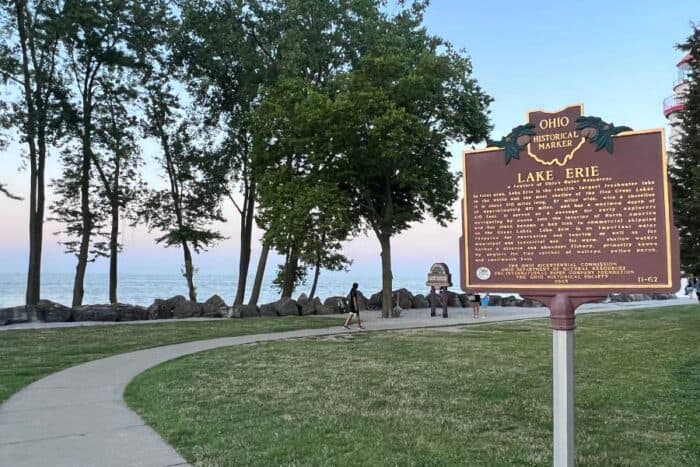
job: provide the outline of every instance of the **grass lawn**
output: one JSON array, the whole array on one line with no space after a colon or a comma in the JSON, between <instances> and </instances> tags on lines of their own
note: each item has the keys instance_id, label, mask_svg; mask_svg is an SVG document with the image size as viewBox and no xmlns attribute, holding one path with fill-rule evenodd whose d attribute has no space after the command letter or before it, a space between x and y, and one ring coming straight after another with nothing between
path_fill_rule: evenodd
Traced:
<instances>
[{"instance_id":1,"label":"grass lawn","mask_svg":"<svg viewBox=\"0 0 700 467\"><path fill-rule=\"evenodd\" d=\"M77 364L125 352L170 344L213 338L308 328L315 328L339 325L342 318L320 318L286 317L282 318L226 319L212 321L188 322L176 321L154 324L130 324L32 330L1 331L0 337L0 404L19 389L44 376Z\"/></svg>"},{"instance_id":2,"label":"grass lawn","mask_svg":"<svg viewBox=\"0 0 700 467\"><path fill-rule=\"evenodd\" d=\"M551 465L551 333L546 320L470 326L462 329L360 334L269 343L207 351L168 362L139 375L126 389L127 402L191 463L203 466L261 465L401 465ZM578 465L700 466L700 306L677 307L579 316L576 334L576 435Z\"/></svg>"}]
</instances>

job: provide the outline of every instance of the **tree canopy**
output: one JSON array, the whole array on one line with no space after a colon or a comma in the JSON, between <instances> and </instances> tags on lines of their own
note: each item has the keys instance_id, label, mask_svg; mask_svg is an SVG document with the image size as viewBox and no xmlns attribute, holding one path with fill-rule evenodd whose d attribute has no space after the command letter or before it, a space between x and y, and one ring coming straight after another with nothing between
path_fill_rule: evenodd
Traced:
<instances>
[{"instance_id":1,"label":"tree canopy","mask_svg":"<svg viewBox=\"0 0 700 467\"><path fill-rule=\"evenodd\" d=\"M677 128L680 136L672 148L672 162L669 169L673 192L674 220L679 229L681 265L684 272L700 277L700 29L696 26L686 42L678 47L694 57L690 62L689 87L685 96L685 107L680 113L680 122Z\"/></svg>"}]
</instances>

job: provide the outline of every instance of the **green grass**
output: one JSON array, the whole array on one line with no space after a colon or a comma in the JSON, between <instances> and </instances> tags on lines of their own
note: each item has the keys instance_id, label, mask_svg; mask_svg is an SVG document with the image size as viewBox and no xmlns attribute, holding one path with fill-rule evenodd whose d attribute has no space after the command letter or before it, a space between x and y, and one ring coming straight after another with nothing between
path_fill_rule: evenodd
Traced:
<instances>
[{"instance_id":1,"label":"green grass","mask_svg":"<svg viewBox=\"0 0 700 467\"><path fill-rule=\"evenodd\" d=\"M341 318L316 318L286 317L229 320L174 322L151 324L131 324L33 330L0 331L0 404L19 389L42 377L65 368L81 363L129 351L170 344L213 338L308 328L326 327L341 324Z\"/></svg>"},{"instance_id":2,"label":"green grass","mask_svg":"<svg viewBox=\"0 0 700 467\"><path fill-rule=\"evenodd\" d=\"M127 402L191 463L202 466L267 465L416 465L551 465L551 333L546 320L473 326L448 332L435 330L355 334L351 336L284 341L208 351L168 362L139 375L126 389ZM576 436L578 465L680 466L700 464L700 306L677 307L580 316L576 333Z\"/></svg>"}]
</instances>

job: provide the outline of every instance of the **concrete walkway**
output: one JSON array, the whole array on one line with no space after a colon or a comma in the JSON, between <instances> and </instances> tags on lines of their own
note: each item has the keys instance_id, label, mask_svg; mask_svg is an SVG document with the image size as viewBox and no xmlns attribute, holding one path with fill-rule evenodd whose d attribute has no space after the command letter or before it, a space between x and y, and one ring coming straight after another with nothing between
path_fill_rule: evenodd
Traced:
<instances>
[{"instance_id":1,"label":"concrete walkway","mask_svg":"<svg viewBox=\"0 0 700 467\"><path fill-rule=\"evenodd\" d=\"M0 407L0 466L22 467L27 466L105 467L146 466L158 467L187 465L186 461L137 415L128 408L123 399L123 393L128 383L140 373L163 362L185 355L220 347L276 340L329 335L349 332L340 327L213 339L166 346L127 353L82 364L48 376L19 391ZM399 319L381 319L378 312L363 312L366 330L391 330L477 324L488 322L547 317L549 311L545 308L491 307L487 319L473 320L470 309L449 309L449 318L430 318L427 310L406 310ZM588 305L581 308L579 313L584 313L697 303L686 298L677 300Z\"/></svg>"}]
</instances>

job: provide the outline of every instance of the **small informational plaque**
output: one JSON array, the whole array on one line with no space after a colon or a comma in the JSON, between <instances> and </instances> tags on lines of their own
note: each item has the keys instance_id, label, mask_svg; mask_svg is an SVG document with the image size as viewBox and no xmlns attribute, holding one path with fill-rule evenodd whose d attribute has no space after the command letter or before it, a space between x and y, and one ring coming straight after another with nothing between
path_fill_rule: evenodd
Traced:
<instances>
[{"instance_id":1,"label":"small informational plaque","mask_svg":"<svg viewBox=\"0 0 700 467\"><path fill-rule=\"evenodd\" d=\"M461 240L461 287L465 290L502 291L523 293L567 291L572 292L676 292L679 286L678 233L673 224L664 133L662 129L636 131L583 115L583 105L575 105L556 112L529 111L527 123L517 127L500 141L490 141L489 147L465 152L464 159L463 236Z\"/></svg>"},{"instance_id":2,"label":"small informational plaque","mask_svg":"<svg viewBox=\"0 0 700 467\"><path fill-rule=\"evenodd\" d=\"M429 271L427 280L426 285L438 289L442 287L452 287L452 279L447 264L443 263L434 263L431 267Z\"/></svg>"}]
</instances>

